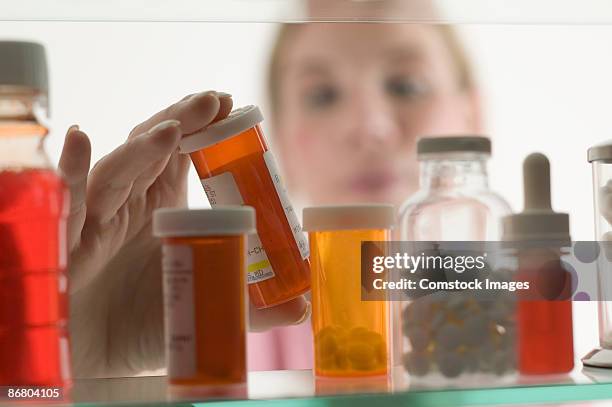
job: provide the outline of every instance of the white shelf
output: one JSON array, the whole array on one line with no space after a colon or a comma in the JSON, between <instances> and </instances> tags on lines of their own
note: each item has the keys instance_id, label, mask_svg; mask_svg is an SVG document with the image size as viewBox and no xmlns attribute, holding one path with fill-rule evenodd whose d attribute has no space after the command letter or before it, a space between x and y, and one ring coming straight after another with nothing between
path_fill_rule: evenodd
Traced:
<instances>
[{"instance_id":1,"label":"white shelf","mask_svg":"<svg viewBox=\"0 0 612 407\"><path fill-rule=\"evenodd\" d=\"M0 21L131 21L154 22L164 21L173 22L293 22L316 21L378 21L411 22L513 24L612 24L612 1L608 0L414 0L394 0L395 6L390 7L384 0L342 0L345 4L340 6L330 5L330 0L104 0L0 0Z\"/></svg>"}]
</instances>

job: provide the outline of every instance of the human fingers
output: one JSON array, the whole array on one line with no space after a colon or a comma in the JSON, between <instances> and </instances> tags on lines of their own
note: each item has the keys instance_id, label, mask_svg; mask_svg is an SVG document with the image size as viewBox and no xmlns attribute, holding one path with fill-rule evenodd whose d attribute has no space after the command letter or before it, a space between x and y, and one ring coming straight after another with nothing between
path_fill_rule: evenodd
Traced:
<instances>
[{"instance_id":1,"label":"human fingers","mask_svg":"<svg viewBox=\"0 0 612 407\"><path fill-rule=\"evenodd\" d=\"M86 215L86 197L87 183L91 157L91 145L89 139L85 133L79 130L79 126L73 125L68 130L66 136L59 163L59 169L70 191L70 211L68 219L68 246L70 252L78 245Z\"/></svg>"},{"instance_id":2,"label":"human fingers","mask_svg":"<svg viewBox=\"0 0 612 407\"><path fill-rule=\"evenodd\" d=\"M130 195L135 181L145 172L155 165L168 160L172 153L176 150L181 137L181 123L175 120L168 120L157 125L142 135L129 140L98 162L91 171L87 191L88 218L102 224L110 220L127 200Z\"/></svg>"},{"instance_id":3,"label":"human fingers","mask_svg":"<svg viewBox=\"0 0 612 407\"><path fill-rule=\"evenodd\" d=\"M220 112L221 100L225 99L223 104L227 104L227 99L231 99L231 95L213 91L207 91L188 96L176 103L157 113L147 120L135 127L130 133L129 138L133 138L147 131L156 125L167 120L177 120L181 122L183 134L186 135L197 131L203 128L214 120Z\"/></svg>"},{"instance_id":4,"label":"human fingers","mask_svg":"<svg viewBox=\"0 0 612 407\"><path fill-rule=\"evenodd\" d=\"M311 313L311 303L306 300L304 296L300 296L292 300L274 307L262 309L258 309L251 305L249 314L250 331L263 331L271 328L280 326L297 325L307 320Z\"/></svg>"},{"instance_id":5,"label":"human fingers","mask_svg":"<svg viewBox=\"0 0 612 407\"><path fill-rule=\"evenodd\" d=\"M220 120L228 116L232 109L233 105L233 100L229 94L222 94L224 95L228 95L219 98L220 105L218 113L212 121L213 122L219 121Z\"/></svg>"},{"instance_id":6,"label":"human fingers","mask_svg":"<svg viewBox=\"0 0 612 407\"><path fill-rule=\"evenodd\" d=\"M155 192L164 191L176 191L182 187L186 187L186 179L189 167L190 160L188 155L175 152L171 157L167 163L165 163L165 167L160 175L155 179L142 180L137 182L143 186L136 189L139 192L145 191L152 185L152 181L158 183L160 188L156 188ZM218 113L212 121L215 122L228 116L231 111L233 106L233 102L229 94L228 97L221 97L219 100L220 104Z\"/></svg>"}]
</instances>

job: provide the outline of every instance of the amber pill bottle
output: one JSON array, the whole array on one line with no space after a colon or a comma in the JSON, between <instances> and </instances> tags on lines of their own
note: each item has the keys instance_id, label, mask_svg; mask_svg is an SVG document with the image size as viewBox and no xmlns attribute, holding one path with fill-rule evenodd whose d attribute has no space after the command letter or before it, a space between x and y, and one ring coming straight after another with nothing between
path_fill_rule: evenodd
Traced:
<instances>
[{"instance_id":1,"label":"amber pill bottle","mask_svg":"<svg viewBox=\"0 0 612 407\"><path fill-rule=\"evenodd\" d=\"M274 159L259 124L264 120L258 106L247 106L235 110L226 118L207 127L200 132L186 137L181 141L180 150L184 153L189 153L203 186L208 199L213 208L219 205L248 205L256 210L257 233L249 236L247 243L247 280L251 302L258 308L266 308L286 302L310 290L309 247L298 219L289 200Z\"/></svg>"},{"instance_id":2,"label":"amber pill bottle","mask_svg":"<svg viewBox=\"0 0 612 407\"><path fill-rule=\"evenodd\" d=\"M390 230L395 220L394 208L390 205L371 204L373 205L327 206L304 208L304 228L308 231L311 254L312 286L312 323L315 359L314 364L315 375L319 377L360 377L386 375L390 367L389 304L385 301L363 301L361 297L361 242L372 241L381 242L390 240Z\"/></svg>"},{"instance_id":3,"label":"amber pill bottle","mask_svg":"<svg viewBox=\"0 0 612 407\"><path fill-rule=\"evenodd\" d=\"M175 209L160 209L155 211L153 229L156 236L162 238L162 258L166 354L170 393L209 396L222 396L246 397L247 366L246 359L247 299L245 278L246 234L254 232L255 222L254 210L248 206L197 210Z\"/></svg>"}]
</instances>

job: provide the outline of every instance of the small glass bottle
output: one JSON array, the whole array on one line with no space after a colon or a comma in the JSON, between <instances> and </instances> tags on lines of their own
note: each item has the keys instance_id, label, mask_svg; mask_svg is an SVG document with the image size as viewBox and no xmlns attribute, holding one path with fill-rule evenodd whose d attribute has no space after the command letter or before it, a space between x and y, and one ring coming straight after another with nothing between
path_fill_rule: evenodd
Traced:
<instances>
[{"instance_id":1,"label":"small glass bottle","mask_svg":"<svg viewBox=\"0 0 612 407\"><path fill-rule=\"evenodd\" d=\"M273 154L269 149L260 125L263 118L258 106L248 106L233 110L228 117L209 126L202 131L184 138L180 145L181 152L189 153L212 207L219 205L249 205L256 209L257 232L248 238L247 277L251 302L258 308L266 308L286 302L310 290L310 277L308 244L283 184Z\"/></svg>"},{"instance_id":2,"label":"small glass bottle","mask_svg":"<svg viewBox=\"0 0 612 407\"><path fill-rule=\"evenodd\" d=\"M388 334L389 301L362 301L362 276L361 261L362 241L389 241L391 228L395 222L395 212L392 205L374 205L328 206L304 208L304 228L308 231L311 250L312 284L312 323L315 355L314 368L316 376L347 378L353 377L384 376L389 372L390 339Z\"/></svg>"},{"instance_id":3,"label":"small glass bottle","mask_svg":"<svg viewBox=\"0 0 612 407\"><path fill-rule=\"evenodd\" d=\"M498 241L501 237L502 217L510 213L510 208L503 198L491 190L488 183L487 162L491 154L491 143L488 138L479 136L451 136L420 139L417 146L417 157L420 162L420 189L406 201L400 210L400 232L402 241ZM406 302L402 304L403 362L408 373L414 376L427 376L426 382L444 381L466 373L494 373L501 374L514 369L513 325L514 309L510 298L498 301L495 307L478 301L469 293L456 292L451 297L445 291Z\"/></svg>"},{"instance_id":4,"label":"small glass bottle","mask_svg":"<svg viewBox=\"0 0 612 407\"><path fill-rule=\"evenodd\" d=\"M597 257L598 281L598 308L599 348L594 349L582 358L582 362L587 366L605 368L612 368L612 140L593 146L588 151L588 160L592 166L594 208L595 224L595 240L602 246L603 254Z\"/></svg>"},{"instance_id":5,"label":"small glass bottle","mask_svg":"<svg viewBox=\"0 0 612 407\"><path fill-rule=\"evenodd\" d=\"M572 310L571 292L572 286L572 275L564 268L562 257L568 255L571 249L568 214L553 211L551 204L550 165L546 156L540 153L533 153L526 158L523 165L524 191L524 211L504 218L504 241L512 244L518 265L515 281L531 283L527 293L519 293L517 307L517 333L518 369L521 374L560 374L572 371L574 364Z\"/></svg>"},{"instance_id":6,"label":"small glass bottle","mask_svg":"<svg viewBox=\"0 0 612 407\"><path fill-rule=\"evenodd\" d=\"M60 177L52 167L43 147L43 141L49 131L42 122L47 114L48 89L45 50L40 44L25 42L0 42L0 166L0 367L0 386L48 386L65 387L70 384L69 344L67 331L68 301L66 267L67 256L66 225L69 208L69 192Z\"/></svg>"}]
</instances>

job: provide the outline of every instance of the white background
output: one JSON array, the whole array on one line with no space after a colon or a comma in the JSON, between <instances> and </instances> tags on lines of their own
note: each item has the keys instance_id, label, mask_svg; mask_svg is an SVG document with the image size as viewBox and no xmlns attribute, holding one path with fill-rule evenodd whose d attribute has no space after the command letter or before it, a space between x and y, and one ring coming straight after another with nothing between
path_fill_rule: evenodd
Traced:
<instances>
[{"instance_id":1,"label":"white background","mask_svg":"<svg viewBox=\"0 0 612 407\"><path fill-rule=\"evenodd\" d=\"M6 3L5 10L0 6L0 17L4 20L91 21L237 21L260 22L289 21L294 22L352 18L356 16L370 18L375 15L384 20L422 22L493 23L577 23L612 23L612 6L609 0L472 0L468 1L446 0L405 0L409 7L395 8L391 14L381 0L344 0L342 7L330 7L314 8L308 7L309 0L174 0L170 2L166 0L106 0L102 2L93 0L64 0L51 2L47 0L21 0ZM367 7L366 13L359 12L362 6ZM319 6L326 1L315 0Z\"/></svg>"},{"instance_id":2,"label":"white background","mask_svg":"<svg viewBox=\"0 0 612 407\"><path fill-rule=\"evenodd\" d=\"M235 105L258 104L266 111L264 85L266 62L276 25L259 23L79 23L54 22L0 22L0 39L29 39L43 42L47 47L51 76L52 133L47 141L47 149L55 163L58 159L65 129L75 122L92 137L94 161L98 159L122 142L134 125L186 94L205 89L223 90L234 94ZM541 151L548 155L552 164L554 208L571 214L572 235L575 240L593 239L592 191L590 167L585 158L588 146L612 137L609 117L612 104L612 26L514 25L473 25L462 27L483 86L488 127L494 141L494 154L490 165L492 186L510 202L514 210L522 208L521 159L531 151ZM575 304L576 354L581 356L597 344L597 319L594 303ZM206 206L206 201L198 180L192 172L190 180L189 203L193 206Z\"/></svg>"}]
</instances>

